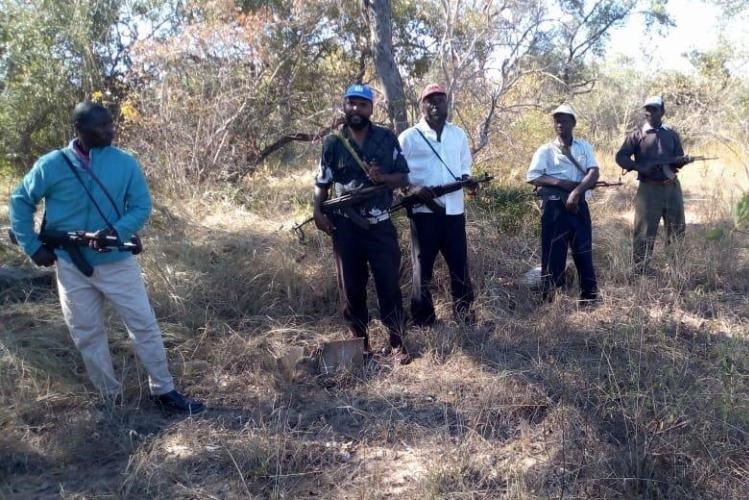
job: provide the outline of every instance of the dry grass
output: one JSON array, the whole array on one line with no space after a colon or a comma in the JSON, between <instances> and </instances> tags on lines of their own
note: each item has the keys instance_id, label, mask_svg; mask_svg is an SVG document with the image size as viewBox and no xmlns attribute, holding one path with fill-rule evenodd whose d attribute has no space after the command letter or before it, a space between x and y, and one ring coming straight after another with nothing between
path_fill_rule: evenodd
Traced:
<instances>
[{"instance_id":1,"label":"dry grass","mask_svg":"<svg viewBox=\"0 0 749 500\"><path fill-rule=\"evenodd\" d=\"M471 330L450 323L444 268L437 273L439 326L412 331L410 339L419 358L406 368L383 361L337 377L289 382L278 372L274 358L290 345L310 346L345 334L336 312L336 292L329 242L310 231L308 244L300 245L288 231L289 223L305 216L311 172L263 172L241 190L216 189L176 201L162 197L146 235L146 250L141 259L181 388L207 401L212 409L200 418L180 419L162 415L146 400L144 377L133 358L124 330L112 319L112 341L117 367L126 378L124 406L99 408L66 332L53 290L42 290L2 303L0 340L0 496L11 498L155 498L318 497L329 498L499 498L570 497L741 498L749 485L749 261L747 236L732 230L730 204L743 169L725 162L683 175L689 218L688 241L666 252L659 241L656 277L636 278L629 273L633 179L622 189L599 193L594 203L595 248L604 304L592 311L578 311L572 291L540 306L531 292L516 285L518 276L539 260L533 201L516 194L511 183L469 206L471 253L480 324ZM0 255L5 260L21 262L16 250L3 246ZM402 287L408 292L409 264L404 258ZM407 256L406 220L397 220ZM386 341L380 326L372 332L378 345ZM608 178L617 173L607 164Z\"/></svg>"}]
</instances>

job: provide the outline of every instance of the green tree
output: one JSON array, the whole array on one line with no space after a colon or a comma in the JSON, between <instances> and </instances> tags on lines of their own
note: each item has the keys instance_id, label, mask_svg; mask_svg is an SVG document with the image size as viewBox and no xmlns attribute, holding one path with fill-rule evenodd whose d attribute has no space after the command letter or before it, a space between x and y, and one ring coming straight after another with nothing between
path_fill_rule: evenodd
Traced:
<instances>
[{"instance_id":1,"label":"green tree","mask_svg":"<svg viewBox=\"0 0 749 500\"><path fill-rule=\"evenodd\" d=\"M74 104L83 99L97 98L116 103L126 95L131 84L124 78L131 64L130 53L136 42L145 37L161 36L168 26L175 26L174 8L179 2L145 0L130 2L122 0L77 0L72 2L60 0L0 0L0 147L0 158L19 169L28 168L35 157L51 148L60 146L70 137L69 114Z\"/></svg>"}]
</instances>

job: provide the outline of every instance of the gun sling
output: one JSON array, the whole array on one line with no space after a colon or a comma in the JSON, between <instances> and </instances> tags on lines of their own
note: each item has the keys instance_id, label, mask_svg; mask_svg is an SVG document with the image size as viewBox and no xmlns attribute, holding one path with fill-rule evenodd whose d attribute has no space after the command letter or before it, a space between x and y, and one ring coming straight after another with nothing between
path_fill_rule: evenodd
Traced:
<instances>
[{"instance_id":1,"label":"gun sling","mask_svg":"<svg viewBox=\"0 0 749 500\"><path fill-rule=\"evenodd\" d=\"M417 128L414 128L431 150L455 181L461 180L455 175L447 164L442 158L422 131ZM440 205L433 199L422 203L434 213L440 215L445 215L446 211L444 207ZM411 210L408 210L409 216L411 215Z\"/></svg>"},{"instance_id":2,"label":"gun sling","mask_svg":"<svg viewBox=\"0 0 749 500\"><path fill-rule=\"evenodd\" d=\"M61 149L60 154L83 188L92 203L110 230L116 234L116 230L106 217L104 216L103 212L84 183L79 174L70 160ZM86 171L102 191L110 202L116 213L118 218L121 218L121 213L111 195L103 184L90 168L85 168ZM135 255L142 253L143 247L142 242L136 232L132 237L131 241L136 247L131 251Z\"/></svg>"}]
</instances>

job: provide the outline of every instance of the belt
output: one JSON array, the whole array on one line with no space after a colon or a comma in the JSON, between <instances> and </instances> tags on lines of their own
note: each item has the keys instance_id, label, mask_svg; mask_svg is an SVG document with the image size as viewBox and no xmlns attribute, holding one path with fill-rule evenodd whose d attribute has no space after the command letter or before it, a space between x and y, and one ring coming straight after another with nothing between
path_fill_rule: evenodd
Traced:
<instances>
[{"instance_id":1,"label":"belt","mask_svg":"<svg viewBox=\"0 0 749 500\"><path fill-rule=\"evenodd\" d=\"M362 218L371 224L376 224L383 221L390 219L390 216L389 212L385 212L377 216L364 217ZM336 213L341 216L346 218L350 218L345 212L341 211L337 211Z\"/></svg>"},{"instance_id":2,"label":"belt","mask_svg":"<svg viewBox=\"0 0 749 500\"><path fill-rule=\"evenodd\" d=\"M386 212L378 216L366 217L366 220L371 224L376 224L383 221L390 219L390 214Z\"/></svg>"}]
</instances>

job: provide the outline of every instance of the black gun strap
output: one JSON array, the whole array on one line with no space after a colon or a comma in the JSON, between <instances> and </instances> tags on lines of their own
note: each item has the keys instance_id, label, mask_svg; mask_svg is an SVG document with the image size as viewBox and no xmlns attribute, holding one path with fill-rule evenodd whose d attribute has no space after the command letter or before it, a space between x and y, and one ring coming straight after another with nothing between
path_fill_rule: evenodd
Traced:
<instances>
[{"instance_id":1,"label":"black gun strap","mask_svg":"<svg viewBox=\"0 0 749 500\"><path fill-rule=\"evenodd\" d=\"M73 164L64 152L61 149L60 154L81 185L99 214L110 229L116 233L114 226L109 221L105 215L89 190L86 186ZM106 190L103 190L112 203L119 218L119 211L115 205L114 207L114 202L111 198ZM95 181L99 181L96 177L92 175L92 177ZM101 184L97 182L102 188Z\"/></svg>"},{"instance_id":2,"label":"black gun strap","mask_svg":"<svg viewBox=\"0 0 749 500\"><path fill-rule=\"evenodd\" d=\"M422 131L415 127L415 129L426 143L435 155L440 161L450 174L456 181L460 180L452 171L436 150L428 139L423 133Z\"/></svg>"},{"instance_id":3,"label":"black gun strap","mask_svg":"<svg viewBox=\"0 0 749 500\"><path fill-rule=\"evenodd\" d=\"M562 145L560 149L564 156L568 158L573 164L584 176L588 173L571 154L571 147L569 147Z\"/></svg>"}]
</instances>

